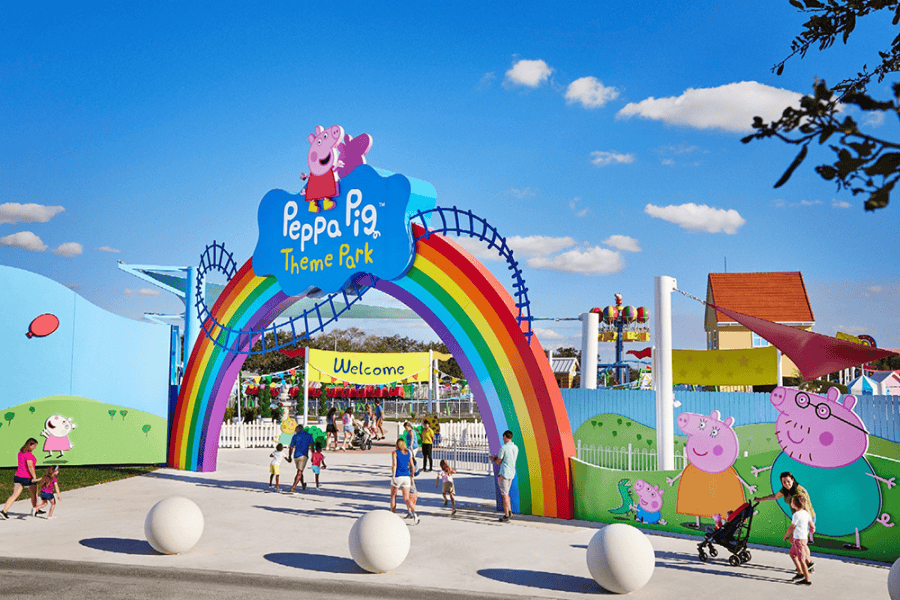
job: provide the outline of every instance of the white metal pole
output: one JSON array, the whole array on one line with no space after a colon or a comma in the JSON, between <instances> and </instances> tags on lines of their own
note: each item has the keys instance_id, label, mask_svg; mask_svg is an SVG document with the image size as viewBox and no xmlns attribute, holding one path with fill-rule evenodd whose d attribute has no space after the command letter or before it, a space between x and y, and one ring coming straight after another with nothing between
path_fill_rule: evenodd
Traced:
<instances>
[{"instance_id":1,"label":"white metal pole","mask_svg":"<svg viewBox=\"0 0 900 600\"><path fill-rule=\"evenodd\" d=\"M599 313L590 312L581 314L581 319L583 327L582 338L581 389L597 389L597 383L598 348L599 342L598 338L599 332Z\"/></svg>"},{"instance_id":2,"label":"white metal pole","mask_svg":"<svg viewBox=\"0 0 900 600\"><path fill-rule=\"evenodd\" d=\"M659 470L669 471L675 470L674 457L674 403L672 361L672 335L671 294L676 288L677 282L674 278L666 276L654 277L655 289L655 330L653 351L656 369L653 380L656 391L657 415L657 462Z\"/></svg>"},{"instance_id":3,"label":"white metal pole","mask_svg":"<svg viewBox=\"0 0 900 600\"><path fill-rule=\"evenodd\" d=\"M434 376L434 366L433 351L429 349L429 358L428 365L429 363L428 380L428 395L427 414L431 414L432 410L434 394L436 389L433 384Z\"/></svg>"},{"instance_id":4,"label":"white metal pole","mask_svg":"<svg viewBox=\"0 0 900 600\"><path fill-rule=\"evenodd\" d=\"M776 367L777 371L776 372L776 386L783 386L783 372L782 353L780 350L776 350L776 357L777 362Z\"/></svg>"},{"instance_id":5,"label":"white metal pole","mask_svg":"<svg viewBox=\"0 0 900 600\"><path fill-rule=\"evenodd\" d=\"M304 427L308 426L308 413L309 391L309 355L311 350L307 346L304 353L304 376L303 387L304 391L303 400L303 425Z\"/></svg>"}]
</instances>

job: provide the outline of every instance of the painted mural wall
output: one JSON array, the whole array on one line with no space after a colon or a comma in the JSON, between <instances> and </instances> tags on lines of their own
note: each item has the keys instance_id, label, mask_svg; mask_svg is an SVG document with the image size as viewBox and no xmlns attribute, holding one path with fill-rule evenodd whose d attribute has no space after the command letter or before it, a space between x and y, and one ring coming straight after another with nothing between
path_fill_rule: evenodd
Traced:
<instances>
[{"instance_id":1,"label":"painted mural wall","mask_svg":"<svg viewBox=\"0 0 900 600\"><path fill-rule=\"evenodd\" d=\"M640 527L697 535L698 543L744 503L782 490L780 474L788 471L808 491L816 516L816 532L810 551L891 562L900 557L900 489L900 442L874 435L863 415L877 409L882 412L877 421L899 421L900 398L868 405L852 396L841 396L834 391L828 397L779 387L771 395L708 393L702 402L718 404L720 409L697 410L687 395L675 393L686 401L675 412L676 454L689 458L677 471L628 471L602 467L603 457L587 450L631 446L633 451L656 451L655 429L628 415L643 410L617 410L593 415L573 428L576 444L582 448L582 460L573 459L574 510L576 518L600 522L627 522ZM753 516L748 542L788 548L782 538L790 523L790 507L781 499L760 502ZM597 390L598 394L608 396L607 406L618 404L613 391ZM729 552L719 546L720 560L728 558ZM755 422L742 423L731 411Z\"/></svg>"},{"instance_id":2,"label":"painted mural wall","mask_svg":"<svg viewBox=\"0 0 900 600\"><path fill-rule=\"evenodd\" d=\"M27 271L0 265L0 376L4 391L0 401L0 467L16 466L17 451L30 436L39 441L35 454L40 464L74 465L164 463L166 454L169 380L170 327L128 320L98 308L59 283Z\"/></svg>"}]
</instances>

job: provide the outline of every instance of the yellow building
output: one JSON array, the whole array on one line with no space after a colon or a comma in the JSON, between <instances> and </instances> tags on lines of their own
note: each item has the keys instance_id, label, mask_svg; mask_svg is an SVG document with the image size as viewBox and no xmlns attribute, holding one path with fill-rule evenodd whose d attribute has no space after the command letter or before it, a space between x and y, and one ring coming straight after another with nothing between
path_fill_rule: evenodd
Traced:
<instances>
[{"instance_id":1,"label":"yellow building","mask_svg":"<svg viewBox=\"0 0 900 600\"><path fill-rule=\"evenodd\" d=\"M810 332L814 324L814 318L801 272L776 272L772 273L712 273L708 274L707 302L748 315ZM705 327L708 349L737 349L770 346L767 341L713 308L706 306ZM782 355L782 372L784 377L793 376L797 366L787 357Z\"/></svg>"}]
</instances>

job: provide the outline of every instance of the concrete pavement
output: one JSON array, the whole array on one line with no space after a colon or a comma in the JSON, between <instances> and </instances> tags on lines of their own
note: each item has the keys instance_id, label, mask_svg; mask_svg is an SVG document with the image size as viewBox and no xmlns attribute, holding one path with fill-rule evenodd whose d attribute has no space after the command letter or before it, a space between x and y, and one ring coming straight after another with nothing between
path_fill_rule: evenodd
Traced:
<instances>
[{"instance_id":1,"label":"concrete pavement","mask_svg":"<svg viewBox=\"0 0 900 600\"><path fill-rule=\"evenodd\" d=\"M488 476L460 473L456 478L458 514L451 517L434 485L436 473L419 474L421 524L410 526L412 544L409 556L397 571L374 575L361 570L350 558L347 536L355 520L369 510L388 508L390 448L383 444L368 452L327 453L321 488L293 494L268 490L268 449L220 450L216 473L195 473L164 469L151 474L67 492L64 468L59 481L63 494L54 521L26 516L30 504L19 501L11 508L10 520L0 522L0 595L15 589L24 581L67 582L67 598L144 597L167 598L242 597L253 591L305 590L328 598L360 593L372 598L421 597L431 591L461 598L502 597L580 598L605 593L591 578L585 563L585 547L601 524L520 516L507 525L495 521L493 482ZM757 599L775 594L814 598L887 600L888 565L857 564L817 555L812 588L791 585L792 567L786 552L754 548L752 562L739 568L730 567L722 555L703 564L696 556L696 538L649 535L656 553L656 570L648 585L629 596L637 598ZM146 514L157 501L172 495L187 496L204 512L205 526L201 540L191 552L174 556L157 555L145 540L143 529ZM283 462L281 485L288 488L296 469Z\"/></svg>"}]
</instances>

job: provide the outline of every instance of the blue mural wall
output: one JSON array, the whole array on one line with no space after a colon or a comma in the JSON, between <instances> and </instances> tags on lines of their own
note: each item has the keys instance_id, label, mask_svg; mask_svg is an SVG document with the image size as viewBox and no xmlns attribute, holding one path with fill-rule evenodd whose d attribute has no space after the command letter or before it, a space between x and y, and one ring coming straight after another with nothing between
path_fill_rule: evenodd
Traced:
<instances>
[{"instance_id":1,"label":"blue mural wall","mask_svg":"<svg viewBox=\"0 0 900 600\"><path fill-rule=\"evenodd\" d=\"M42 441L50 438L42 433L55 430L47 425L51 417L57 415L78 425L69 432L71 451L64 450L59 462L70 464L120 464L132 462L164 462L166 426L168 415L170 327L134 321L115 315L95 306L64 286L37 274L7 266L0 266L0 346L3 350L0 372L4 392L0 400L0 466L15 464L15 453L28 436ZM125 453L113 447L100 452L104 435L129 447ZM56 440L50 447L62 447L63 443Z\"/></svg>"}]
</instances>

